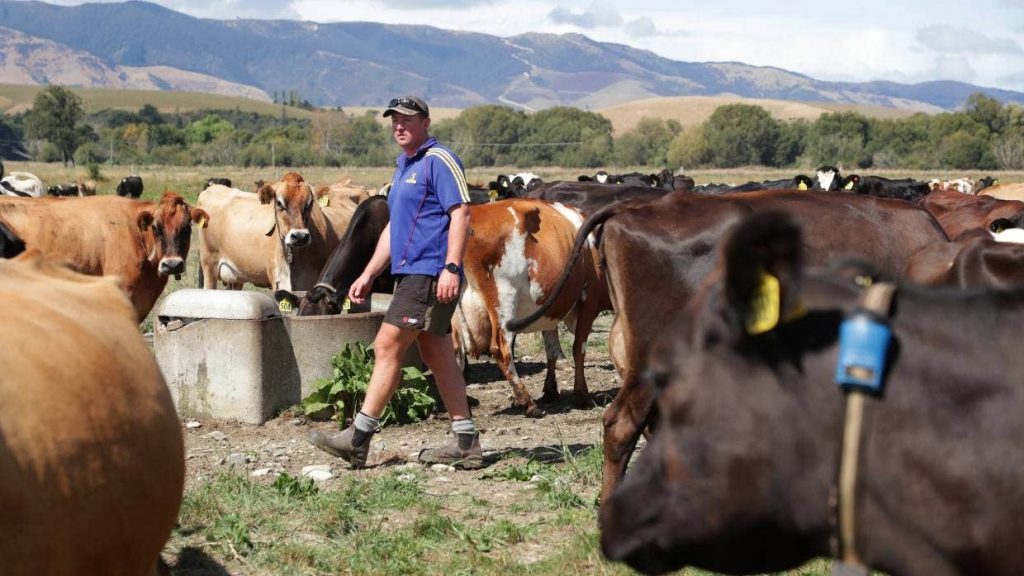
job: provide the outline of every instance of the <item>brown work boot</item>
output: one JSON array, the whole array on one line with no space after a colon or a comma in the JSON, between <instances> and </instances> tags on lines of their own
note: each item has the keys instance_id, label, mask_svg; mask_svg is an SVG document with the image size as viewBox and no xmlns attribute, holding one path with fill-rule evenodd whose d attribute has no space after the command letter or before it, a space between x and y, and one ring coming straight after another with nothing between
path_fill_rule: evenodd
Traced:
<instances>
[{"instance_id":1,"label":"brown work boot","mask_svg":"<svg viewBox=\"0 0 1024 576\"><path fill-rule=\"evenodd\" d=\"M421 463L428 464L444 464L463 469L478 469L483 467L482 450L479 443L479 433L475 434L454 434L455 438L447 445L437 448L424 449L420 453L418 458Z\"/></svg>"},{"instance_id":2,"label":"brown work boot","mask_svg":"<svg viewBox=\"0 0 1024 576\"><path fill-rule=\"evenodd\" d=\"M353 438L355 431L355 426L351 425L341 432L326 434L318 430L311 430L308 435L308 441L316 447L330 454L343 459L350 463L351 467L355 469L364 467L367 459L372 433L368 434L363 443L358 445L354 443Z\"/></svg>"}]
</instances>

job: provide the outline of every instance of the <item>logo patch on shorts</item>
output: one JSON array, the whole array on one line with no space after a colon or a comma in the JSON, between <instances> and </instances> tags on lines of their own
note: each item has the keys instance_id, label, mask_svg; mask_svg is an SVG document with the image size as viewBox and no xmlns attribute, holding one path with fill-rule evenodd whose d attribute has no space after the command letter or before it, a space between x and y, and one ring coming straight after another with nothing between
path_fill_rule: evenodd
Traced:
<instances>
[{"instance_id":1,"label":"logo patch on shorts","mask_svg":"<svg viewBox=\"0 0 1024 576\"><path fill-rule=\"evenodd\" d=\"M417 324L420 320L416 318L411 318L405 315L402 319L404 324Z\"/></svg>"}]
</instances>

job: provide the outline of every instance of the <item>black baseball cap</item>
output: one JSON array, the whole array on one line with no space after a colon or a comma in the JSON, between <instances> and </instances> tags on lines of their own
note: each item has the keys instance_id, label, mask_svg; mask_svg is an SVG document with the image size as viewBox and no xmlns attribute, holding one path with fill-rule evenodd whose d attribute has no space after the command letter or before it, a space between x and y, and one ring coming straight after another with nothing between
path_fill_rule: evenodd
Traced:
<instances>
[{"instance_id":1,"label":"black baseball cap","mask_svg":"<svg viewBox=\"0 0 1024 576\"><path fill-rule=\"evenodd\" d=\"M422 115L429 118L429 107L423 99L415 96L405 96L400 98L395 98L390 101L386 110L384 111L383 116L387 117L397 112L398 113L408 115Z\"/></svg>"}]
</instances>

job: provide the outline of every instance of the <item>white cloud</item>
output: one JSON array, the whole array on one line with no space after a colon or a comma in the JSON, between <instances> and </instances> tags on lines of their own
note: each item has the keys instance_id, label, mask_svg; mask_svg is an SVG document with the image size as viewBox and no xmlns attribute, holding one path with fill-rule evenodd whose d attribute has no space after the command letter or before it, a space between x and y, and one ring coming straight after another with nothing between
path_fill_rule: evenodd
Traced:
<instances>
[{"instance_id":1,"label":"white cloud","mask_svg":"<svg viewBox=\"0 0 1024 576\"><path fill-rule=\"evenodd\" d=\"M618 12L605 5L593 4L589 7L580 11L557 7L548 14L547 19L556 24L566 24L587 30L602 27L614 27L623 24L623 18Z\"/></svg>"},{"instance_id":2,"label":"white cloud","mask_svg":"<svg viewBox=\"0 0 1024 576\"><path fill-rule=\"evenodd\" d=\"M1019 43L1008 38L993 37L965 26L938 25L923 28L917 31L916 38L920 43L941 54L996 54L1015 55L1024 54L1024 50Z\"/></svg>"}]
</instances>

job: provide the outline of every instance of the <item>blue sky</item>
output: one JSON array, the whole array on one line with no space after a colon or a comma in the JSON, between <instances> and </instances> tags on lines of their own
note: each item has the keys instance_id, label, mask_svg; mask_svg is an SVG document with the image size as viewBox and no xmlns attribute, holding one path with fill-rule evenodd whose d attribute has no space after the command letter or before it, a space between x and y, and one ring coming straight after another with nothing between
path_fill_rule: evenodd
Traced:
<instances>
[{"instance_id":1,"label":"blue sky","mask_svg":"<svg viewBox=\"0 0 1024 576\"><path fill-rule=\"evenodd\" d=\"M596 40L621 43L649 50L672 59L688 61L734 61L782 68L823 80L848 81L890 80L907 83L944 79L1024 92L1024 0L861 0L857 2L816 2L808 0L719 0L577 0L554 2L529 0L155 0L157 4L198 17L221 19L247 18L308 20L317 22L368 21L403 24L420 24L506 36L529 32L582 33ZM79 0L59 0L50 3L69 5L82 4Z\"/></svg>"}]
</instances>

